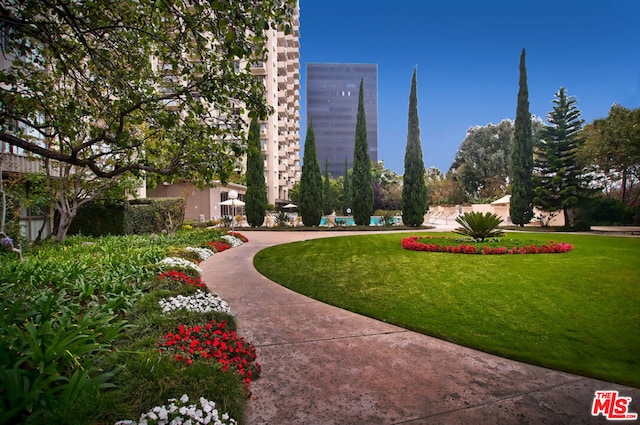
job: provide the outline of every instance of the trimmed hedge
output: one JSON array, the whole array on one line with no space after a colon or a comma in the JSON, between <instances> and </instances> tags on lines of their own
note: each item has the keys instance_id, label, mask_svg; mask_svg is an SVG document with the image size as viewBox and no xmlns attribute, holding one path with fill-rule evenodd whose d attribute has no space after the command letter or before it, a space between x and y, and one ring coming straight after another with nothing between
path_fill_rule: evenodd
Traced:
<instances>
[{"instance_id":1,"label":"trimmed hedge","mask_svg":"<svg viewBox=\"0 0 640 425\"><path fill-rule=\"evenodd\" d=\"M124 235L125 206L124 202L107 203L98 201L94 201L81 206L71 224L68 235L80 234L96 237L111 235Z\"/></svg>"},{"instance_id":2,"label":"trimmed hedge","mask_svg":"<svg viewBox=\"0 0 640 425\"><path fill-rule=\"evenodd\" d=\"M80 208L70 227L69 234L81 234L97 237L111 235L140 234L170 232L183 224L185 209L185 201L181 198L146 198L117 203L92 202L85 205Z\"/></svg>"},{"instance_id":3,"label":"trimmed hedge","mask_svg":"<svg viewBox=\"0 0 640 425\"><path fill-rule=\"evenodd\" d=\"M125 233L130 234L160 233L166 231L170 232L182 225L184 219L185 209L185 200L182 198L144 198L129 201L125 214L124 229Z\"/></svg>"}]
</instances>

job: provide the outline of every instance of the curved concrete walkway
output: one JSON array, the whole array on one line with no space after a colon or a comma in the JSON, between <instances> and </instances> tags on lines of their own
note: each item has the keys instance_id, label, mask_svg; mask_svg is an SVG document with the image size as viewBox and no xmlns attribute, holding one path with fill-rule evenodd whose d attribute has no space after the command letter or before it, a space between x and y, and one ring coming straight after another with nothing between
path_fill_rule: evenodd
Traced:
<instances>
[{"instance_id":1,"label":"curved concrete walkway","mask_svg":"<svg viewBox=\"0 0 640 425\"><path fill-rule=\"evenodd\" d=\"M632 397L629 412L640 413L640 389L625 387L504 359L413 332L321 303L277 285L259 274L253 267L254 254L265 247L298 240L355 234L342 232L252 232L243 230L250 243L214 256L202 263L203 277L210 289L228 302L238 322L239 333L257 346L263 375L251 385L253 393L243 422L249 425L412 424L598 424L611 423L602 416L592 417L591 411L595 390L618 390L621 396ZM640 419L636 421L615 421L625 423L640 423ZM291 261L295 261L295 252L291 252Z\"/></svg>"}]
</instances>

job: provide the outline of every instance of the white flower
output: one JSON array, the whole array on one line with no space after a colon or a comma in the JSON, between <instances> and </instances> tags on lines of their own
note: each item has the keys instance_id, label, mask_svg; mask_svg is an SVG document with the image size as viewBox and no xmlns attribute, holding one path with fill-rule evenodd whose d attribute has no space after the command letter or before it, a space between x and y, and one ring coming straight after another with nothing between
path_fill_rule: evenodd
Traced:
<instances>
[{"instance_id":1,"label":"white flower","mask_svg":"<svg viewBox=\"0 0 640 425\"><path fill-rule=\"evenodd\" d=\"M124 420L116 422L116 425L139 425L152 424L161 425L174 424L178 425L197 424L206 424L213 423L223 425L237 425L237 421L229 416L226 412L219 417L218 412L215 408L215 402L206 399L202 397L199 399L200 407L194 404L188 405L189 399L188 395L184 394L179 400L173 399L169 399L170 405L168 409L166 406L156 406L146 413L142 414L139 421ZM208 412L205 417L202 412Z\"/></svg>"},{"instance_id":2,"label":"white flower","mask_svg":"<svg viewBox=\"0 0 640 425\"><path fill-rule=\"evenodd\" d=\"M206 248L192 247L186 247L187 252L188 251L197 253L200 259L203 261L214 255L214 251L210 249Z\"/></svg>"},{"instance_id":3,"label":"white flower","mask_svg":"<svg viewBox=\"0 0 640 425\"><path fill-rule=\"evenodd\" d=\"M220 237L223 239L233 247L237 247L243 244L244 243L241 239L231 235L224 235Z\"/></svg>"},{"instance_id":4,"label":"white flower","mask_svg":"<svg viewBox=\"0 0 640 425\"><path fill-rule=\"evenodd\" d=\"M166 268L174 268L176 267L195 270L200 276L202 272L202 270L198 265L191 261L182 258L176 257L168 257L159 262L161 267Z\"/></svg>"},{"instance_id":5,"label":"white flower","mask_svg":"<svg viewBox=\"0 0 640 425\"><path fill-rule=\"evenodd\" d=\"M206 293L199 289L194 295L188 296L178 295L167 299L163 298L158 302L164 314L173 310L186 309L184 310L203 313L216 312L221 312L231 314L230 308L227 302L223 300L216 294Z\"/></svg>"}]
</instances>

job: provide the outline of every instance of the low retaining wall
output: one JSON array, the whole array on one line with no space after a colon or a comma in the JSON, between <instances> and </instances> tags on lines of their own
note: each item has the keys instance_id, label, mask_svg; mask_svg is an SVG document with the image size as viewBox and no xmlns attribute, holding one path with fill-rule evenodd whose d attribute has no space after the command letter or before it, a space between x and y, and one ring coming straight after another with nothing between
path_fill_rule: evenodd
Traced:
<instances>
[{"instance_id":1,"label":"low retaining wall","mask_svg":"<svg viewBox=\"0 0 640 425\"><path fill-rule=\"evenodd\" d=\"M597 233L610 234L621 234L636 235L640 235L640 226L591 226L590 230Z\"/></svg>"}]
</instances>

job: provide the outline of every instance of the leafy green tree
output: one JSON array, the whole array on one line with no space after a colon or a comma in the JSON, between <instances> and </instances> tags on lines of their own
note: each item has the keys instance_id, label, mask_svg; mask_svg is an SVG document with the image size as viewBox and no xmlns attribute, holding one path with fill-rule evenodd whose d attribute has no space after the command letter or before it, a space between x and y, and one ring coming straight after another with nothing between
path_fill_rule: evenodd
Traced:
<instances>
[{"instance_id":1,"label":"leafy green tree","mask_svg":"<svg viewBox=\"0 0 640 425\"><path fill-rule=\"evenodd\" d=\"M421 144L420 134L419 119L417 105L417 70L414 69L411 86L409 100L407 145L406 145L404 163L404 173L402 195L402 216L403 222L406 226L415 227L422 225L427 207L427 189L425 183L425 169Z\"/></svg>"},{"instance_id":2,"label":"leafy green tree","mask_svg":"<svg viewBox=\"0 0 640 425\"><path fill-rule=\"evenodd\" d=\"M302 172L300 183L300 198L299 213L305 226L319 226L322 217L323 193L322 176L317 158L314 132L312 123L309 123L307 130L305 139Z\"/></svg>"},{"instance_id":3,"label":"leafy green tree","mask_svg":"<svg viewBox=\"0 0 640 425\"><path fill-rule=\"evenodd\" d=\"M267 204L267 191L264 173L264 160L261 152L260 127L257 118L254 117L251 121L249 132L249 137L247 151L246 185L247 187L245 198L245 210L248 222L250 226L257 227L261 226L264 222Z\"/></svg>"},{"instance_id":4,"label":"leafy green tree","mask_svg":"<svg viewBox=\"0 0 640 425\"><path fill-rule=\"evenodd\" d=\"M533 169L533 139L531 125L531 115L529 111L528 91L525 58L525 49L523 48L520 59L520 65L519 88L515 123L514 142L512 154L512 168L510 212L511 221L515 224L522 226L530 222L533 217L533 201L534 195L531 177Z\"/></svg>"},{"instance_id":5,"label":"leafy green tree","mask_svg":"<svg viewBox=\"0 0 640 425\"><path fill-rule=\"evenodd\" d=\"M352 198L351 181L350 176L348 172L348 160L349 159L345 158L345 169L344 173L343 194L343 213L347 215L347 209L352 208Z\"/></svg>"},{"instance_id":6,"label":"leafy green tree","mask_svg":"<svg viewBox=\"0 0 640 425\"><path fill-rule=\"evenodd\" d=\"M545 127L543 138L537 145L534 165L535 171L533 179L535 192L534 203L540 209L551 212L562 210L566 226L570 226L570 219L569 210L577 204L581 195L583 185L582 168L579 164L577 156L582 142L578 135L582 128L584 120L580 118L581 114L576 105L577 100L571 96L567 96L565 88L561 87L555 96L553 110L548 115L547 120L549 125Z\"/></svg>"},{"instance_id":7,"label":"leafy green tree","mask_svg":"<svg viewBox=\"0 0 640 425\"><path fill-rule=\"evenodd\" d=\"M332 188L331 178L328 169L328 159L325 159L325 171L323 181L323 214L327 215L332 213L335 201L333 193Z\"/></svg>"},{"instance_id":8,"label":"leafy green tree","mask_svg":"<svg viewBox=\"0 0 640 425\"><path fill-rule=\"evenodd\" d=\"M294 0L249 0L238 3L227 0L207 3L103 0L52 2L44 0L6 0L0 7L3 33L2 54L12 62L10 67L0 70L0 140L51 162L51 177L57 179L58 240L63 238L78 207L109 188L114 180L128 177L162 175L165 182L174 178L188 179L199 185L208 185L231 176L246 148L246 124L242 117L243 107L261 117L271 112L264 99L264 84L252 75L251 63L265 59L267 32L272 28L287 29L296 4Z\"/></svg>"},{"instance_id":9,"label":"leafy green tree","mask_svg":"<svg viewBox=\"0 0 640 425\"><path fill-rule=\"evenodd\" d=\"M460 177L464 187L465 192L470 199L479 199L483 197L482 192L486 192L492 181L497 183L498 190L505 191L511 171L511 156L513 141L513 121L504 118L498 125L488 124L484 126L476 126L468 129L466 136L456 154L452 167L461 173Z\"/></svg>"},{"instance_id":10,"label":"leafy green tree","mask_svg":"<svg viewBox=\"0 0 640 425\"><path fill-rule=\"evenodd\" d=\"M511 174L511 161L514 133L514 122L509 119L505 119L496 125L490 123L484 126L475 126L468 129L467 133L456 154L454 161L451 166L451 170L455 172L464 189L464 194L467 201L484 202L498 198L505 194ZM533 139L538 141L544 128L541 118L533 117L531 124Z\"/></svg>"},{"instance_id":11,"label":"leafy green tree","mask_svg":"<svg viewBox=\"0 0 640 425\"><path fill-rule=\"evenodd\" d=\"M379 210L401 210L402 206L402 177L392 170L386 169L379 163L377 164L372 164L372 179L374 198L374 211Z\"/></svg>"},{"instance_id":12,"label":"leafy green tree","mask_svg":"<svg viewBox=\"0 0 640 425\"><path fill-rule=\"evenodd\" d=\"M364 106L364 79L360 81L359 98L356 125L353 164L352 194L353 212L354 221L356 225L369 225L371 216L373 212L373 194L371 170L371 163L368 151L368 147L366 123L366 116Z\"/></svg>"},{"instance_id":13,"label":"leafy green tree","mask_svg":"<svg viewBox=\"0 0 640 425\"><path fill-rule=\"evenodd\" d=\"M640 108L631 110L615 103L611 108L607 117L602 119L598 119L585 126L583 133L585 140L580 156L586 164L595 166L595 173L606 175L605 187L615 187L619 195L619 200L629 205L636 205L640 215L640 205L638 201L640 194L638 187L640 180L640 124Z\"/></svg>"},{"instance_id":14,"label":"leafy green tree","mask_svg":"<svg viewBox=\"0 0 640 425\"><path fill-rule=\"evenodd\" d=\"M293 204L299 205L300 203L300 183L298 180L289 191L289 198Z\"/></svg>"}]
</instances>

